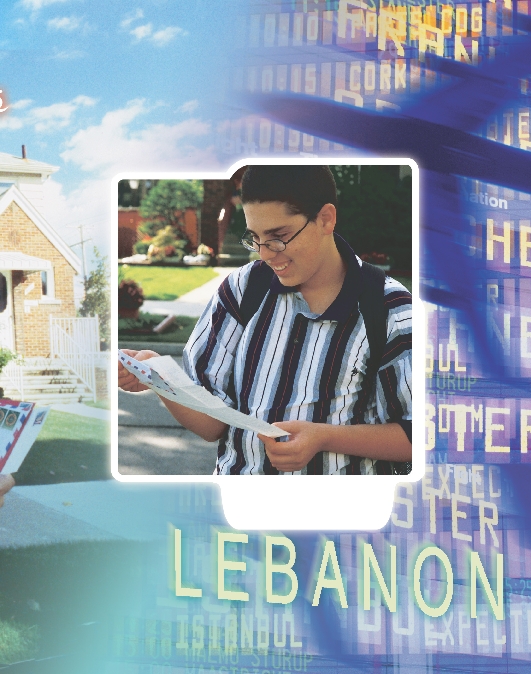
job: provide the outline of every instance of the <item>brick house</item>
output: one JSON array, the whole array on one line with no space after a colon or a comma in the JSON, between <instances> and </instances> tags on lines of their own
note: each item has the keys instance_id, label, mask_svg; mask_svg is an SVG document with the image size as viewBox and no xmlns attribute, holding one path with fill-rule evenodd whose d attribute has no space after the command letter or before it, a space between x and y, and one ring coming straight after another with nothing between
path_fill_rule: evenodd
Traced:
<instances>
[{"instance_id":1,"label":"brick house","mask_svg":"<svg viewBox=\"0 0 531 674\"><path fill-rule=\"evenodd\" d=\"M0 346L9 348L24 358L24 367L7 367L3 374L3 385L7 395L23 396L25 387L25 399L55 401L56 393L63 402L65 389L74 394L71 398L78 400L87 394L83 373L69 371L66 353L58 353L58 344L69 342L95 319L77 319L74 298L74 276L81 273L81 261L45 219L40 211L43 199L42 185L57 168L41 162L26 159L24 149L22 159L0 152ZM39 391L29 395L29 383L33 384L39 380ZM56 377L54 381L43 381L42 377L50 379L50 372ZM23 376L29 380L24 387Z\"/></svg>"}]
</instances>

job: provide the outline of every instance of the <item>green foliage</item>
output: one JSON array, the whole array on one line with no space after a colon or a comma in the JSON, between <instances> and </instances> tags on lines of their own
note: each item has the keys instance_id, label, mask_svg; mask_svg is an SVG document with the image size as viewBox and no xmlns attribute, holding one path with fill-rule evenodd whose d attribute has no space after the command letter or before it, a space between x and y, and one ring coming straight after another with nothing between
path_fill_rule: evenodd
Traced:
<instances>
[{"instance_id":1,"label":"green foliage","mask_svg":"<svg viewBox=\"0 0 531 674\"><path fill-rule=\"evenodd\" d=\"M363 166L359 169L355 166L331 166L338 189L338 215L337 230L352 246L358 255L375 252L388 254L394 267L406 270L411 269L411 229L412 205L411 178L398 179L398 166Z\"/></svg>"},{"instance_id":2,"label":"green foliage","mask_svg":"<svg viewBox=\"0 0 531 674\"><path fill-rule=\"evenodd\" d=\"M142 306L144 299L143 289L133 280L127 279L120 282L118 288L118 308L126 310L135 310Z\"/></svg>"},{"instance_id":3,"label":"green foliage","mask_svg":"<svg viewBox=\"0 0 531 674\"><path fill-rule=\"evenodd\" d=\"M130 267L126 264L121 264L123 265L118 265L118 284L119 284L123 281L129 278L129 273Z\"/></svg>"},{"instance_id":4,"label":"green foliage","mask_svg":"<svg viewBox=\"0 0 531 674\"><path fill-rule=\"evenodd\" d=\"M135 253L143 255L147 255L148 250L150 245L151 245L151 241L139 241L134 244L133 249Z\"/></svg>"},{"instance_id":5,"label":"green foliage","mask_svg":"<svg viewBox=\"0 0 531 674\"><path fill-rule=\"evenodd\" d=\"M240 239L241 239L246 229L246 224L245 215L241 204L237 204L233 212L227 231L235 235Z\"/></svg>"},{"instance_id":6,"label":"green foliage","mask_svg":"<svg viewBox=\"0 0 531 674\"><path fill-rule=\"evenodd\" d=\"M170 224L158 231L152 239L147 251L148 259L161 261L167 258L171 258L171 260L179 262L183 260L185 248L189 245L187 238L183 238L182 234L177 232Z\"/></svg>"},{"instance_id":7,"label":"green foliage","mask_svg":"<svg viewBox=\"0 0 531 674\"><path fill-rule=\"evenodd\" d=\"M0 347L0 373L8 363L14 360L17 360L18 358L17 354L13 352L9 349L5 347Z\"/></svg>"},{"instance_id":8,"label":"green foliage","mask_svg":"<svg viewBox=\"0 0 531 674\"><path fill-rule=\"evenodd\" d=\"M79 315L83 317L98 316L99 322L100 339L103 344L110 345L110 298L109 279L110 271L107 262L107 258L101 256L97 248L94 246L94 257L96 261L96 268L90 272L84 282L85 295L81 303L79 311Z\"/></svg>"},{"instance_id":9,"label":"green foliage","mask_svg":"<svg viewBox=\"0 0 531 674\"><path fill-rule=\"evenodd\" d=\"M149 221L140 226L140 231L153 237L161 229L170 226L174 229L176 234L182 232L181 223L181 212L188 208L198 209L201 205L203 200L203 180L160 180L150 191L141 204L140 215Z\"/></svg>"},{"instance_id":10,"label":"green foliage","mask_svg":"<svg viewBox=\"0 0 531 674\"><path fill-rule=\"evenodd\" d=\"M120 318L118 321L118 333L120 342L137 341L142 342L165 343L186 343L192 332L198 319L194 317L184 316L176 316L175 321L162 333L157 334L152 332L153 328L161 322L165 317L159 314L151 314L142 312L137 319L124 319Z\"/></svg>"},{"instance_id":11,"label":"green foliage","mask_svg":"<svg viewBox=\"0 0 531 674\"><path fill-rule=\"evenodd\" d=\"M40 635L40 630L36 625L28 626L11 621L0 621L0 664L5 665L24 660L28 660L37 654Z\"/></svg>"}]
</instances>

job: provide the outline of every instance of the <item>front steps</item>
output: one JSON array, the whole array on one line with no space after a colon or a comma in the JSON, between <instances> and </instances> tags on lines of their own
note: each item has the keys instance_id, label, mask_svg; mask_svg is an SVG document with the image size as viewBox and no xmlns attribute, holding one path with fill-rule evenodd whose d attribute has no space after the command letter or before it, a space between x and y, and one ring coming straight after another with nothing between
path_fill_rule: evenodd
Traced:
<instances>
[{"instance_id":1,"label":"front steps","mask_svg":"<svg viewBox=\"0 0 531 674\"><path fill-rule=\"evenodd\" d=\"M4 374L0 374L0 384L4 389L4 397L16 400L22 400L43 404L70 403L92 401L94 396L89 390L68 367L57 361L42 359L26 359L23 365L19 366L23 379L23 397L20 392Z\"/></svg>"}]
</instances>

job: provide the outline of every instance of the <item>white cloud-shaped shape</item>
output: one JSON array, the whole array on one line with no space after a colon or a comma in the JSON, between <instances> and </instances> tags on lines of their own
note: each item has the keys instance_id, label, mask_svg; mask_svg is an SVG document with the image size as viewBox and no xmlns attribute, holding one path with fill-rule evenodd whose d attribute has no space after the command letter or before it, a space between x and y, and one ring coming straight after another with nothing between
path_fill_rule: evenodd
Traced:
<instances>
[{"instance_id":1,"label":"white cloud-shaped shape","mask_svg":"<svg viewBox=\"0 0 531 674\"><path fill-rule=\"evenodd\" d=\"M54 54L50 58L50 60L72 60L85 57L87 54L86 52L79 50L55 50Z\"/></svg>"},{"instance_id":2,"label":"white cloud-shaped shape","mask_svg":"<svg viewBox=\"0 0 531 674\"><path fill-rule=\"evenodd\" d=\"M13 110L21 109L25 109L30 106L33 102L33 100L31 99L23 99L19 100L14 103L10 104L10 109Z\"/></svg>"},{"instance_id":3,"label":"white cloud-shaped shape","mask_svg":"<svg viewBox=\"0 0 531 674\"><path fill-rule=\"evenodd\" d=\"M25 8L33 11L37 11L44 7L54 4L61 3L68 0L22 0L21 4Z\"/></svg>"},{"instance_id":4,"label":"white cloud-shaped shape","mask_svg":"<svg viewBox=\"0 0 531 674\"><path fill-rule=\"evenodd\" d=\"M139 41L148 37L152 34L152 24L148 23L137 27L129 32Z\"/></svg>"},{"instance_id":5,"label":"white cloud-shaped shape","mask_svg":"<svg viewBox=\"0 0 531 674\"><path fill-rule=\"evenodd\" d=\"M129 102L126 107L106 113L100 124L78 131L67 144L67 149L60 155L65 161L75 163L84 171L97 171L99 175L111 176L124 171L165 171L178 170L184 159L186 167L196 167L219 165L213 147L199 148L192 143L201 138L206 139L211 130L210 124L196 119L187 120L173 125L163 124L151 124L139 130L132 130L132 123L150 111L144 100L136 99Z\"/></svg>"},{"instance_id":6,"label":"white cloud-shaped shape","mask_svg":"<svg viewBox=\"0 0 531 674\"><path fill-rule=\"evenodd\" d=\"M177 35L182 34L186 34L184 30L179 27L175 26L170 26L163 29L157 31L153 34L152 39L153 43L157 46L164 46L173 40Z\"/></svg>"},{"instance_id":7,"label":"white cloud-shaped shape","mask_svg":"<svg viewBox=\"0 0 531 674\"><path fill-rule=\"evenodd\" d=\"M48 28L61 31L70 32L75 30L80 27L81 23L81 18L72 16L70 17L57 17L53 19L48 20L47 24Z\"/></svg>"},{"instance_id":8,"label":"white cloud-shaped shape","mask_svg":"<svg viewBox=\"0 0 531 674\"><path fill-rule=\"evenodd\" d=\"M124 19L120 22L120 26L122 29L126 29L135 21L144 17L144 13L142 9L137 9L136 11L130 14Z\"/></svg>"},{"instance_id":9,"label":"white cloud-shaped shape","mask_svg":"<svg viewBox=\"0 0 531 674\"><path fill-rule=\"evenodd\" d=\"M68 126L71 122L74 114L78 109L95 105L96 100L88 96L80 95L67 102L59 102L48 106L36 107L31 108L29 99L22 100L14 104L13 108L16 109L26 110L25 114L19 117L15 117L11 115L3 114L0 118L0 128L8 130L14 130L29 126L33 126L36 132L48 132Z\"/></svg>"},{"instance_id":10,"label":"white cloud-shaped shape","mask_svg":"<svg viewBox=\"0 0 531 674\"><path fill-rule=\"evenodd\" d=\"M210 124L196 119L191 119L175 124L147 124L140 128L133 129L150 110L145 101L137 99L129 102L125 107L106 113L99 124L90 126L75 133L67 143L67 149L60 155L65 161L78 167L87 174L87 178L80 181L74 190L66 194L59 181L63 171L68 171L68 167L45 182L45 200L43 212L48 221L67 238L70 245L79 239L77 230L66 228L82 222L88 225L87 233L103 254L109 254L109 225L112 215L109 200L110 178L121 172L158 171L219 170L220 166L213 144L209 145Z\"/></svg>"},{"instance_id":11,"label":"white cloud-shaped shape","mask_svg":"<svg viewBox=\"0 0 531 674\"><path fill-rule=\"evenodd\" d=\"M178 109L179 112L190 114L194 112L197 108L199 105L199 101L196 99L185 102Z\"/></svg>"},{"instance_id":12,"label":"white cloud-shaped shape","mask_svg":"<svg viewBox=\"0 0 531 674\"><path fill-rule=\"evenodd\" d=\"M179 35L187 35L188 32L177 26L169 26L155 30L152 23L148 23L137 26L128 32L135 38L136 42L146 40L158 47L164 47L175 39ZM122 22L123 27L125 22ZM134 20L132 19L130 23Z\"/></svg>"}]
</instances>

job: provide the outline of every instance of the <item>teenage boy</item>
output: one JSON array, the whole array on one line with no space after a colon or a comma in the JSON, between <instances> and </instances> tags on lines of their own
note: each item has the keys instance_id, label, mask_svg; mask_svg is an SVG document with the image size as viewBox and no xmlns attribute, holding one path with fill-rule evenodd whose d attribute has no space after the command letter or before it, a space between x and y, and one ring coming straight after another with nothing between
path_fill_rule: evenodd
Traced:
<instances>
[{"instance_id":1,"label":"teenage boy","mask_svg":"<svg viewBox=\"0 0 531 674\"><path fill-rule=\"evenodd\" d=\"M259 252L261 261L246 265L229 275L209 303L187 343L182 360L189 376L230 406L274 424L291 434L279 441L233 427L164 399L169 411L184 426L209 441L219 440L216 474L366 474L393 473L397 462L411 462L411 296L402 285L387 276L381 299L387 313L385 343L379 363L370 366L370 350L366 319L358 303L368 277L361 274L361 262L347 243L333 231L336 223L336 186L330 169L325 166L249 166L242 182L242 203L248 227L241 242L245 247ZM243 318L242 303L248 283L256 283L258 267L271 277L259 307L249 319ZM119 364L119 384L124 390L137 391L146 388ZM141 361L157 354L150 351L126 352Z\"/></svg>"}]
</instances>

